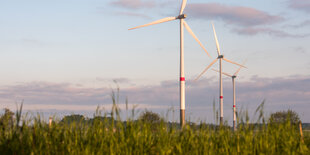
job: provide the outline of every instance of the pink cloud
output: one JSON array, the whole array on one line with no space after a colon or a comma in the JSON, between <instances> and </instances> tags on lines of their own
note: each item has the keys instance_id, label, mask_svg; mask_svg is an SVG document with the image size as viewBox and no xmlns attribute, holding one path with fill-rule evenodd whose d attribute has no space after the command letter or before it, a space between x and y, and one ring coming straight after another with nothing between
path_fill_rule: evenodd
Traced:
<instances>
[{"instance_id":1,"label":"pink cloud","mask_svg":"<svg viewBox=\"0 0 310 155\"><path fill-rule=\"evenodd\" d=\"M289 3L289 7L293 8L293 9L305 11L305 12L310 13L310 1L308 0L290 0Z\"/></svg>"},{"instance_id":2,"label":"pink cloud","mask_svg":"<svg viewBox=\"0 0 310 155\"><path fill-rule=\"evenodd\" d=\"M304 21L298 24L293 24L284 26L284 27L293 28L295 29L300 28L309 27L310 25L310 20L305 20L307 21Z\"/></svg>"},{"instance_id":3,"label":"pink cloud","mask_svg":"<svg viewBox=\"0 0 310 155\"><path fill-rule=\"evenodd\" d=\"M155 3L155 1L151 0L153 1L146 1L148 2L141 0L118 0L113 2L110 4L117 6L125 8L133 9L146 8L152 8L156 6Z\"/></svg>"},{"instance_id":4,"label":"pink cloud","mask_svg":"<svg viewBox=\"0 0 310 155\"><path fill-rule=\"evenodd\" d=\"M131 12L116 12L115 14L117 15L124 16L139 17L149 19L150 17L144 14Z\"/></svg>"},{"instance_id":5,"label":"pink cloud","mask_svg":"<svg viewBox=\"0 0 310 155\"><path fill-rule=\"evenodd\" d=\"M112 89L109 87L98 88L76 87L72 84L62 83L33 82L16 85L3 87L0 88L0 100L17 99L21 100L23 99L27 102L33 104L81 104L96 105L99 103L111 103L111 93ZM297 100L303 99L305 103L310 100L310 96L302 95L305 93L310 93L309 89L310 85L310 76L306 76L302 77L270 78L253 77L250 81L244 82L238 82L238 93L249 95L245 100L252 100L260 96L262 99L269 96L276 100L280 100L284 103L290 99ZM123 101L126 95L131 103L153 103L159 105L165 105L172 102L178 102L178 82L174 80L167 80L169 81L164 81L159 85L139 86L127 88L121 88L121 94ZM210 78L206 79L204 78L197 82L188 81L187 97L193 105L198 104L201 98L208 96L212 98L212 96L217 94L218 84L214 78ZM231 82L227 80L224 84L226 90L231 86ZM269 94L277 94L276 96ZM253 98L249 98L249 96L253 96Z\"/></svg>"},{"instance_id":6,"label":"pink cloud","mask_svg":"<svg viewBox=\"0 0 310 155\"><path fill-rule=\"evenodd\" d=\"M73 84L59 83L33 82L16 85L3 87L0 88L0 108L9 107L15 107L15 101L24 100L25 105L28 105L27 110L54 109L58 110L65 109L70 110L73 106L72 110L84 110L89 111L94 110L97 105L104 106L108 111L111 104L111 93L112 89L108 87L98 88L76 87ZM303 113L305 109L309 110L310 92L310 76L293 76L295 77L277 78L268 78L254 77L249 81L240 82L237 78L236 85L238 109L240 109L242 105L246 105L249 110L255 109L258 104L266 98L269 110L275 111L290 108L295 109L299 113ZM167 111L170 106L175 106L177 110L179 103L179 92L177 80L169 80L163 82L159 85L139 86L128 88L121 88L120 93L120 106L124 107L125 99L127 96L131 108L133 104L138 104L140 109L147 108L151 110L157 109L158 110ZM201 110L209 110L208 113L212 113L212 108L213 98L218 104L218 83L217 79L211 78L203 78L197 82L193 83L190 81L187 82L186 97L188 111L195 113L197 117L201 117L205 115L207 111L201 112ZM224 101L225 105L224 110L230 113L232 97L231 88L232 85L230 80L224 80ZM305 113L304 119L309 121L310 114Z\"/></svg>"},{"instance_id":7,"label":"pink cloud","mask_svg":"<svg viewBox=\"0 0 310 155\"><path fill-rule=\"evenodd\" d=\"M284 19L278 16L271 15L263 11L258 10L253 8L238 6L228 6L223 4L213 3L209 3L205 4L203 3L201 4L188 4L187 11L189 14L193 14L193 17L195 17L207 19L220 19L229 24L233 24L245 26L251 26L262 25L271 24L279 22L283 20Z\"/></svg>"},{"instance_id":8,"label":"pink cloud","mask_svg":"<svg viewBox=\"0 0 310 155\"><path fill-rule=\"evenodd\" d=\"M276 30L269 28L256 28L250 27L246 27L244 28L237 28L233 29L233 31L239 33L239 34L248 35L265 34L269 34L270 36L281 37L300 38L304 38L309 36L309 34L305 34L301 35L297 34L291 34L280 30Z\"/></svg>"}]
</instances>

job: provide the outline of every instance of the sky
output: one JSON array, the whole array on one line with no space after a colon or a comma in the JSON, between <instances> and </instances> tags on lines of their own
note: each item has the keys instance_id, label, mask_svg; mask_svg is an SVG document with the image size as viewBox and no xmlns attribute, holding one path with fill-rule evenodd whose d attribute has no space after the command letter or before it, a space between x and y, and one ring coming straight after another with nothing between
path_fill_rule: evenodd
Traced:
<instances>
[{"instance_id":1,"label":"sky","mask_svg":"<svg viewBox=\"0 0 310 155\"><path fill-rule=\"evenodd\" d=\"M174 109L169 119L178 120L179 104L179 21L173 21L129 31L129 28L144 24L166 17L177 16L181 5L181 0L48 0L44 1L34 0L23 1L19 0L0 0L0 109L7 108L15 110L17 104L23 102L25 111L62 115L74 113L90 116L95 112L97 105L106 110L111 108L111 94L113 89L120 88L120 101L119 105L124 111L126 97L130 106L138 105L137 109L141 111L147 109L163 114ZM236 81L237 101L237 110L247 110L254 119L255 109L265 100L265 116L273 112L290 109L299 113L302 121L310 123L310 58L310 0L272 0L266 1L228 0L188 0L184 13L188 15L186 21L210 54L212 58L208 57L196 41L186 31L184 38L186 89L186 116L187 120L195 121L202 120L210 123L214 122L213 102L218 110L218 74L210 69L197 82L193 81L205 67L217 56L211 23L214 23L222 53L228 59L241 63L246 60L247 69L242 69L239 73ZM224 119L230 123L232 119L232 84L230 78L224 78ZM234 65L224 62L222 71L232 74L239 68ZM216 63L213 68L218 68Z\"/></svg>"}]
</instances>

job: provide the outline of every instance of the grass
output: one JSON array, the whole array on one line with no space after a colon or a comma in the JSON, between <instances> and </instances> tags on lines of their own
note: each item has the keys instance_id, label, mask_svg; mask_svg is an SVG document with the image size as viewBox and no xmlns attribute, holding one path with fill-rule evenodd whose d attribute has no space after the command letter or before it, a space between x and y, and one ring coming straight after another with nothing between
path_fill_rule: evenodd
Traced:
<instances>
[{"instance_id":1,"label":"grass","mask_svg":"<svg viewBox=\"0 0 310 155\"><path fill-rule=\"evenodd\" d=\"M32 118L22 117L21 113L22 107L16 112L16 117L12 122L4 123L0 126L0 150L1 154L82 154L233 154L309 154L310 136L309 132L304 132L304 143L301 139L298 126L291 124L289 120L287 122L279 124L263 122L263 125L251 125L247 122L240 122L237 131L233 132L230 127L224 126L209 126L205 124L196 125L188 123L185 127L181 128L176 125L172 125L162 120L159 122L154 123L138 120L133 120L134 116L129 117L126 122L121 121L119 116L120 112L114 94L113 107L110 114L111 118L104 114L102 119L96 119L91 123L78 122L66 123L56 121L50 126L38 116Z\"/></svg>"}]
</instances>

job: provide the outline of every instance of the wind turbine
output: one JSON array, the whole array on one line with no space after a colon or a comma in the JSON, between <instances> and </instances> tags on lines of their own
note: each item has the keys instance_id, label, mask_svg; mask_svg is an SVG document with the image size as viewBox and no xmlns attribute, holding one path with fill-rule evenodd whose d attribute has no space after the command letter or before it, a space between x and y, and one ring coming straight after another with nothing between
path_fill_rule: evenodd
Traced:
<instances>
[{"instance_id":1,"label":"wind turbine","mask_svg":"<svg viewBox=\"0 0 310 155\"><path fill-rule=\"evenodd\" d=\"M168 17L146 24L132 28L128 29L131 30L148 26L162 23L175 20L180 20L180 122L181 126L184 126L185 124L185 83L184 64L184 44L183 25L187 30L198 43L203 49L207 54L210 58L210 56L206 49L205 48L193 32L184 19L187 17L185 13L184 15L183 12L185 8L187 0L183 0L182 3L178 16L174 17Z\"/></svg>"},{"instance_id":2,"label":"wind turbine","mask_svg":"<svg viewBox=\"0 0 310 155\"><path fill-rule=\"evenodd\" d=\"M227 76L232 78L233 90L233 130L236 131L236 104L235 100L236 102L235 91L235 79L237 76L237 75L240 71L242 67L238 67L240 68L232 75L231 75L227 73L223 72L221 73ZM219 72L218 70L212 69L213 70L217 72ZM245 63L244 61L243 65Z\"/></svg>"},{"instance_id":3,"label":"wind turbine","mask_svg":"<svg viewBox=\"0 0 310 155\"><path fill-rule=\"evenodd\" d=\"M227 58L224 57L224 55L221 55L220 49L217 37L213 23L212 24L214 34L215 42L216 40L216 45L218 56L218 57L211 62L203 71L203 72L199 74L199 76L194 80L196 81L214 64L218 59L219 61L219 80L220 98L219 102L220 108L220 123L222 126L223 122L223 95L222 78L222 60L226 61L233 64L238 65L242 67L246 67L242 65L227 59Z\"/></svg>"}]
</instances>

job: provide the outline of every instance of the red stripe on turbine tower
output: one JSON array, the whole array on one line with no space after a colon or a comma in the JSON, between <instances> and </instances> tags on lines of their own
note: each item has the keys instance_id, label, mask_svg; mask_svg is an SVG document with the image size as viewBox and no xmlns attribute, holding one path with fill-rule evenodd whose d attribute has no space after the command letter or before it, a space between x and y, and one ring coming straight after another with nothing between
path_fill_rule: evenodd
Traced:
<instances>
[{"instance_id":1,"label":"red stripe on turbine tower","mask_svg":"<svg viewBox=\"0 0 310 155\"><path fill-rule=\"evenodd\" d=\"M180 77L180 81L185 81L185 77Z\"/></svg>"},{"instance_id":2,"label":"red stripe on turbine tower","mask_svg":"<svg viewBox=\"0 0 310 155\"><path fill-rule=\"evenodd\" d=\"M237 106L233 105L234 108Z\"/></svg>"},{"instance_id":3,"label":"red stripe on turbine tower","mask_svg":"<svg viewBox=\"0 0 310 155\"><path fill-rule=\"evenodd\" d=\"M220 96L220 99L223 99L223 96Z\"/></svg>"}]
</instances>

